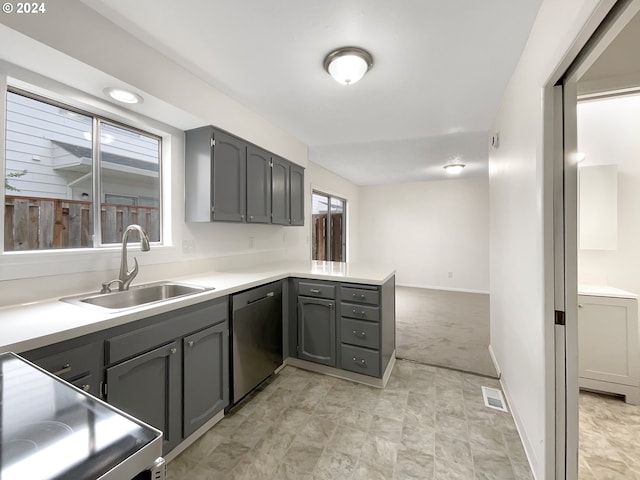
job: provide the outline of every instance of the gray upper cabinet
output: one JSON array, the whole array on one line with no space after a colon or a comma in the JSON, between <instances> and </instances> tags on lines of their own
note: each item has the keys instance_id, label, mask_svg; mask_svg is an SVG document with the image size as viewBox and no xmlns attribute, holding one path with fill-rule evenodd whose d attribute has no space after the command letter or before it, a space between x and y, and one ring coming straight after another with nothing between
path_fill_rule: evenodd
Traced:
<instances>
[{"instance_id":1,"label":"gray upper cabinet","mask_svg":"<svg viewBox=\"0 0 640 480\"><path fill-rule=\"evenodd\" d=\"M228 322L224 322L188 336L183 339L184 364L183 369L184 395L183 399L184 409L184 417L183 434L185 438L190 435L203 425L217 413L223 410L229 404L229 378L228 357L229 353Z\"/></svg>"},{"instance_id":2,"label":"gray upper cabinet","mask_svg":"<svg viewBox=\"0 0 640 480\"><path fill-rule=\"evenodd\" d=\"M214 131L213 162L213 186L212 219L220 221L243 222L245 218L246 206L246 164L247 158L246 143L240 139L218 131Z\"/></svg>"},{"instance_id":3,"label":"gray upper cabinet","mask_svg":"<svg viewBox=\"0 0 640 480\"><path fill-rule=\"evenodd\" d=\"M238 138L208 126L187 131L185 135L186 142L185 151L185 220L191 222L208 222L214 220L219 221L244 222L246 208L246 143Z\"/></svg>"},{"instance_id":4,"label":"gray upper cabinet","mask_svg":"<svg viewBox=\"0 0 640 480\"><path fill-rule=\"evenodd\" d=\"M335 367L336 363L336 317L335 300L298 296L298 334L299 358Z\"/></svg>"},{"instance_id":5,"label":"gray upper cabinet","mask_svg":"<svg viewBox=\"0 0 640 480\"><path fill-rule=\"evenodd\" d=\"M244 223L259 223L283 225L304 225L304 168L290 162L246 141L211 126L205 126L185 132L185 219L189 222L201 222L220 221Z\"/></svg>"},{"instance_id":6,"label":"gray upper cabinet","mask_svg":"<svg viewBox=\"0 0 640 480\"><path fill-rule=\"evenodd\" d=\"M180 423L181 413L181 379L179 346L178 342L172 342L114 366L106 369L106 381L108 386L107 397L108 402L139 419L163 431L163 454L167 453L181 441Z\"/></svg>"},{"instance_id":7,"label":"gray upper cabinet","mask_svg":"<svg viewBox=\"0 0 640 480\"><path fill-rule=\"evenodd\" d=\"M272 193L272 223L280 225L290 225L290 163L282 158L273 155L272 160L272 179L271 183Z\"/></svg>"},{"instance_id":8,"label":"gray upper cabinet","mask_svg":"<svg viewBox=\"0 0 640 480\"><path fill-rule=\"evenodd\" d=\"M304 170L302 167L292 164L290 167L290 214L291 220L290 224L294 226L304 226Z\"/></svg>"},{"instance_id":9,"label":"gray upper cabinet","mask_svg":"<svg viewBox=\"0 0 640 480\"><path fill-rule=\"evenodd\" d=\"M254 146L250 145L247 148L246 187L246 220L250 223L271 223L271 153Z\"/></svg>"}]
</instances>

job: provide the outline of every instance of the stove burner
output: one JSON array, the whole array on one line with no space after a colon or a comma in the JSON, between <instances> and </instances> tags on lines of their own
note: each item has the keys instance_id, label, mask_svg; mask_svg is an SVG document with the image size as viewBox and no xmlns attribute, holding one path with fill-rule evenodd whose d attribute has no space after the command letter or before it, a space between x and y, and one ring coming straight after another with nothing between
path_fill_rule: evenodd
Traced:
<instances>
[{"instance_id":1,"label":"stove burner","mask_svg":"<svg viewBox=\"0 0 640 480\"><path fill-rule=\"evenodd\" d=\"M62 422L56 421L41 421L23 425L13 437L7 441L3 442L3 448L2 453L5 459L15 461L19 459L33 454L41 448L53 443L66 436L73 433L73 429L68 425Z\"/></svg>"}]
</instances>

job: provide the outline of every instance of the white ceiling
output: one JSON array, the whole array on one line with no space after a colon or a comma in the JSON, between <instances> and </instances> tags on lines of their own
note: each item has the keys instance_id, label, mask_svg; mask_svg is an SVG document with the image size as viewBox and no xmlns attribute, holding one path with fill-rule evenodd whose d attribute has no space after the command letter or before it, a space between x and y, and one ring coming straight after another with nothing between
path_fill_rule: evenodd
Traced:
<instances>
[{"instance_id":1,"label":"white ceiling","mask_svg":"<svg viewBox=\"0 0 640 480\"><path fill-rule=\"evenodd\" d=\"M203 79L310 145L310 159L360 185L444 178L443 165L458 156L468 166L462 176L486 175L489 129L501 97L524 46L541 0L449 0L445 1L401 0L393 2L386 0L190 0L186 2L159 0L82 0L86 4ZM322 63L326 54L337 47L353 45L368 49L374 57L374 67L357 85L341 86L324 72Z\"/></svg>"}]
</instances>

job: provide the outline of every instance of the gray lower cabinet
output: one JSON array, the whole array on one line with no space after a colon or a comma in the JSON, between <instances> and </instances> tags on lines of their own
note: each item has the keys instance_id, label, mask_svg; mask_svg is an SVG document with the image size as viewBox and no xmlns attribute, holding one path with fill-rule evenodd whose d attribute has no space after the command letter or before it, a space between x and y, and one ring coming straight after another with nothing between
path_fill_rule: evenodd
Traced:
<instances>
[{"instance_id":1,"label":"gray lower cabinet","mask_svg":"<svg viewBox=\"0 0 640 480\"><path fill-rule=\"evenodd\" d=\"M183 370L183 406L184 410L183 433L185 438L190 435L203 425L217 413L223 410L229 404L229 368L228 370L229 343L228 322L224 322L183 338L184 365Z\"/></svg>"},{"instance_id":2,"label":"gray lower cabinet","mask_svg":"<svg viewBox=\"0 0 640 480\"><path fill-rule=\"evenodd\" d=\"M336 317L335 300L298 296L298 342L299 358L335 367L336 363Z\"/></svg>"},{"instance_id":3,"label":"gray lower cabinet","mask_svg":"<svg viewBox=\"0 0 640 480\"><path fill-rule=\"evenodd\" d=\"M44 369L83 390L95 396L100 397L100 384L102 377L102 350L100 342L85 337L55 344L26 352L20 353L24 357Z\"/></svg>"},{"instance_id":4,"label":"gray lower cabinet","mask_svg":"<svg viewBox=\"0 0 640 480\"><path fill-rule=\"evenodd\" d=\"M297 323L288 322L290 331L296 328L298 358L335 367L353 372L378 378L382 377L395 349L395 278L392 277L382 285L368 285L305 279L295 279L293 283L298 299Z\"/></svg>"},{"instance_id":5,"label":"gray lower cabinet","mask_svg":"<svg viewBox=\"0 0 640 480\"><path fill-rule=\"evenodd\" d=\"M169 451L181 441L181 376L180 345L175 341L106 369L106 382L108 386L106 397L108 402L139 419L163 431L163 454Z\"/></svg>"}]
</instances>

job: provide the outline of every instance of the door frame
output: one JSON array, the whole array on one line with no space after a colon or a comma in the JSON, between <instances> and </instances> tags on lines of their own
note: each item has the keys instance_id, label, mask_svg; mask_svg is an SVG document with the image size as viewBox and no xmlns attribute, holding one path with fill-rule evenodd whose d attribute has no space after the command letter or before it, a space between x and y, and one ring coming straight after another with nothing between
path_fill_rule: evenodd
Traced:
<instances>
[{"instance_id":1,"label":"door frame","mask_svg":"<svg viewBox=\"0 0 640 480\"><path fill-rule=\"evenodd\" d=\"M543 91L544 104L545 170L544 174L546 209L551 202L552 222L544 224L552 230L552 245L553 306L554 394L555 450L555 466L554 479L559 480L572 480L578 478L578 461L579 441L578 418L579 414L577 308L578 281L577 270L578 225L577 112L578 81L628 22L640 9L640 0L601 0L562 62Z\"/></svg>"}]
</instances>

